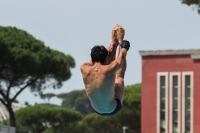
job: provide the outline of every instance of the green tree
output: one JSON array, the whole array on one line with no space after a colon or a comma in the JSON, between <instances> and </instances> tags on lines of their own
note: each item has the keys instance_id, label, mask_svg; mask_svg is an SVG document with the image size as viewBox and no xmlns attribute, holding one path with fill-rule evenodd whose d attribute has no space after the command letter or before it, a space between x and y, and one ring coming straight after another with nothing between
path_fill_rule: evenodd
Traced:
<instances>
[{"instance_id":1,"label":"green tree","mask_svg":"<svg viewBox=\"0 0 200 133\"><path fill-rule=\"evenodd\" d=\"M48 103L39 103L41 104L36 103L35 105L42 105L40 106L44 105L52 108L57 107L59 107L59 105Z\"/></svg>"},{"instance_id":2,"label":"green tree","mask_svg":"<svg viewBox=\"0 0 200 133\"><path fill-rule=\"evenodd\" d=\"M83 122L85 124L89 127L90 127L91 133L121 133L122 131L122 125L117 121L120 121L116 118L118 117L112 116L101 116L95 113L91 113L84 117Z\"/></svg>"},{"instance_id":3,"label":"green tree","mask_svg":"<svg viewBox=\"0 0 200 133\"><path fill-rule=\"evenodd\" d=\"M90 128L81 121L75 123L73 123L70 128L70 133L91 133L91 132Z\"/></svg>"},{"instance_id":4,"label":"green tree","mask_svg":"<svg viewBox=\"0 0 200 133\"><path fill-rule=\"evenodd\" d=\"M71 123L69 127L68 125L67 129L66 127L63 129L58 129L58 132L61 133L91 133L91 132L90 128L83 124L83 122L79 121L77 122ZM41 133L55 133L53 129L52 131L52 128L50 128L48 129Z\"/></svg>"},{"instance_id":5,"label":"green tree","mask_svg":"<svg viewBox=\"0 0 200 133\"><path fill-rule=\"evenodd\" d=\"M53 93L49 93L43 94L44 93L40 94L40 98L45 99L47 99L48 102L48 104L51 98L57 96Z\"/></svg>"},{"instance_id":6,"label":"green tree","mask_svg":"<svg viewBox=\"0 0 200 133\"><path fill-rule=\"evenodd\" d=\"M12 109L12 104L23 90L30 88L31 91L37 93L41 93L44 89L48 87L59 88L62 86L62 82L67 80L70 78L71 74L70 68L72 68L75 66L75 62L73 58L69 55L65 55L64 53L57 51L45 46L43 42L35 38L31 35L25 31L14 27L4 27L0 26L0 100L6 107L9 113L10 117L10 125L16 127L15 121L16 121L14 113Z\"/></svg>"},{"instance_id":7,"label":"green tree","mask_svg":"<svg viewBox=\"0 0 200 133\"><path fill-rule=\"evenodd\" d=\"M69 93L63 93L55 95L58 97L56 98L62 99L60 100L64 101L68 94Z\"/></svg>"},{"instance_id":8,"label":"green tree","mask_svg":"<svg viewBox=\"0 0 200 133\"><path fill-rule=\"evenodd\" d=\"M32 131L35 132L39 132L41 133L47 130L51 130L54 133L59 133L68 131L73 124L81 120L82 118L81 114L79 112L72 109L60 107L56 107L52 108L48 106L42 105L36 105L34 106L29 106L25 108L21 108L21 109L15 112L17 120L17 124L20 125L22 125L28 128Z\"/></svg>"},{"instance_id":9,"label":"green tree","mask_svg":"<svg viewBox=\"0 0 200 133\"><path fill-rule=\"evenodd\" d=\"M75 107L74 104L75 106L75 101L77 97L78 97L82 94L84 93L82 93L80 94L81 91L79 90L75 90L73 91L72 91L68 93L62 93L57 95L57 97L63 100L62 102L62 106L64 107L75 108Z\"/></svg>"},{"instance_id":10,"label":"green tree","mask_svg":"<svg viewBox=\"0 0 200 133\"><path fill-rule=\"evenodd\" d=\"M85 90L75 90L73 91L72 91L68 93L62 93L57 95L58 98L62 99L62 106L64 107L68 107L78 110L76 111L80 111L83 115L89 114L87 113L92 113L93 111L92 106L91 108L90 102L86 94Z\"/></svg>"},{"instance_id":11,"label":"green tree","mask_svg":"<svg viewBox=\"0 0 200 133\"><path fill-rule=\"evenodd\" d=\"M199 14L200 14L200 0L181 0L183 5L184 4L185 4L189 6L194 5L195 5L197 9Z\"/></svg>"}]
</instances>

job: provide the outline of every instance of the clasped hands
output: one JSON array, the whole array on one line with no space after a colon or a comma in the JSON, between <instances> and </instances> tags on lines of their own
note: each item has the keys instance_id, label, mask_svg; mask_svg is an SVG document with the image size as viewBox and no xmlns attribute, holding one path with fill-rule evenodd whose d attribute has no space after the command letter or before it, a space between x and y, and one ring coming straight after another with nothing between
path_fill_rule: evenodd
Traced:
<instances>
[{"instance_id":1,"label":"clasped hands","mask_svg":"<svg viewBox=\"0 0 200 133\"><path fill-rule=\"evenodd\" d=\"M125 32L124 28L120 25L119 24L115 24L117 25L112 29L112 43L115 43L122 42L124 38Z\"/></svg>"}]
</instances>

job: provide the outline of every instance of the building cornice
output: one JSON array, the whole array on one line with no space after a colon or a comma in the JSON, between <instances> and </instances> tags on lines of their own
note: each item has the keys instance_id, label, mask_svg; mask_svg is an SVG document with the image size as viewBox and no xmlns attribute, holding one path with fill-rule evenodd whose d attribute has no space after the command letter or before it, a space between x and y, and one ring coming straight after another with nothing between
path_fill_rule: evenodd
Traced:
<instances>
[{"instance_id":1,"label":"building cornice","mask_svg":"<svg viewBox=\"0 0 200 133\"><path fill-rule=\"evenodd\" d=\"M175 55L190 55L192 59L200 59L200 49L190 49L184 50L186 49L182 49L178 50L156 50L142 51L144 50L140 51L139 52L142 57L145 56L160 56Z\"/></svg>"}]
</instances>

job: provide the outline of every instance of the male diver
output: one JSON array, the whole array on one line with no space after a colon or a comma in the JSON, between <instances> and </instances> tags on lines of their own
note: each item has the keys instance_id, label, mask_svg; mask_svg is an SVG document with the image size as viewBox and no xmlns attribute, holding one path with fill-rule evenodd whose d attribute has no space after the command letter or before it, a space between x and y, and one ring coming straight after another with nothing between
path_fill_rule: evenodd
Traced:
<instances>
[{"instance_id":1,"label":"male diver","mask_svg":"<svg viewBox=\"0 0 200 133\"><path fill-rule=\"evenodd\" d=\"M121 109L123 101L124 91L124 79L126 68L126 58L127 52L129 49L130 45L129 41L124 40L124 37L125 31L123 27L117 24L112 30L112 42L107 48L107 50L104 46L100 45L95 45L91 50L91 61L89 62L83 63L80 69L82 74L83 80L86 90L87 95L95 112L99 114L104 116L107 115L113 115L115 114ZM119 49L117 58L115 58L116 54L116 50L119 45Z\"/></svg>"}]
</instances>

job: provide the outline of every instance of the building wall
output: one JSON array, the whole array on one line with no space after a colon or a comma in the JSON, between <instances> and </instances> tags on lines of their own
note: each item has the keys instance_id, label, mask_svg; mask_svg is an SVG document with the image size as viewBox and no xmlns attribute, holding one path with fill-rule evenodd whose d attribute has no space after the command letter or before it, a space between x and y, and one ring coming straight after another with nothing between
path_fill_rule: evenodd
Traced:
<instances>
[{"instance_id":1,"label":"building wall","mask_svg":"<svg viewBox=\"0 0 200 133\"><path fill-rule=\"evenodd\" d=\"M8 112L6 107L0 102L0 122L4 120L10 119L9 118L9 112ZM12 108L14 112L20 109L21 108L23 108L27 106L16 103L12 103Z\"/></svg>"},{"instance_id":2,"label":"building wall","mask_svg":"<svg viewBox=\"0 0 200 133\"><path fill-rule=\"evenodd\" d=\"M200 100L200 60L195 60L191 59L189 55L169 56L146 56L142 57L142 115L141 119L142 123L142 133L157 133L156 129L157 111L156 112L157 106L157 72L178 72L193 71L194 73L194 113L194 118L193 129L194 133L199 133L200 131L200 108L199 104Z\"/></svg>"}]
</instances>

